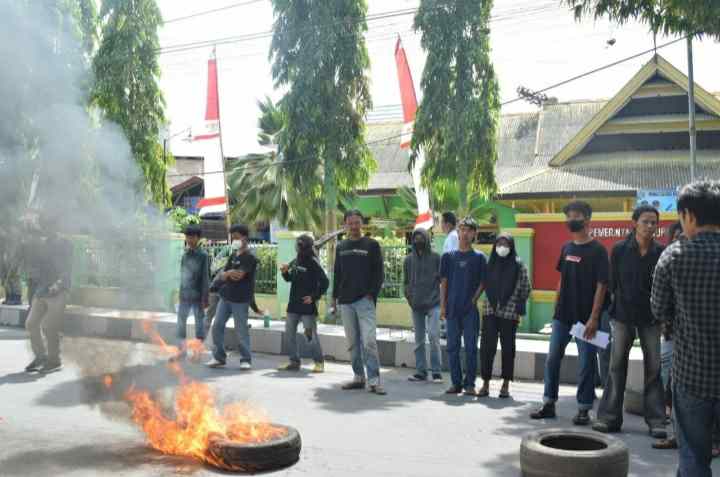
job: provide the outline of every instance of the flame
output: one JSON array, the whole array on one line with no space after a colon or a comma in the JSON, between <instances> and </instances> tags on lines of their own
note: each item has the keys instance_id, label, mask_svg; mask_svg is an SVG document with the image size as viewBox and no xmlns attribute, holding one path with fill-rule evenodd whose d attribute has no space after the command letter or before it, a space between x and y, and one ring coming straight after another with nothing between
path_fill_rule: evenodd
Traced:
<instances>
[{"instance_id":1,"label":"flame","mask_svg":"<svg viewBox=\"0 0 720 477\"><path fill-rule=\"evenodd\" d=\"M233 403L217 409L215 392L206 384L191 380L185 375L182 367L176 362L166 364L179 379L180 384L176 391L174 402L174 416L167 415L160 404L146 390L138 390L132 387L125 393L125 399L131 404L133 421L143 430L150 446L163 453L194 458L226 470L241 470L209 451L211 444L220 440L228 440L239 443L261 443L271 441L286 435L287 431L283 428L272 425L265 414L243 403ZM158 344L163 352L172 347L165 344L150 322L146 322L142 326L154 343ZM187 347L195 353L198 348L194 344ZM201 341L198 346L203 350Z\"/></svg>"},{"instance_id":2,"label":"flame","mask_svg":"<svg viewBox=\"0 0 720 477\"><path fill-rule=\"evenodd\" d=\"M142 323L143 331L147 334L153 344L157 345L164 354L172 355L176 355L180 352L177 346L168 345L165 341L159 334L151 321L145 320Z\"/></svg>"},{"instance_id":3,"label":"flame","mask_svg":"<svg viewBox=\"0 0 720 477\"><path fill-rule=\"evenodd\" d=\"M203 354L206 350L204 344L201 340L197 339L192 339L186 341L185 345L190 355L190 359L193 361L199 361L202 357Z\"/></svg>"},{"instance_id":4,"label":"flame","mask_svg":"<svg viewBox=\"0 0 720 477\"><path fill-rule=\"evenodd\" d=\"M105 375L103 379L104 386L108 389L110 389L112 386L113 380L112 376L108 374L109 375Z\"/></svg>"}]
</instances>

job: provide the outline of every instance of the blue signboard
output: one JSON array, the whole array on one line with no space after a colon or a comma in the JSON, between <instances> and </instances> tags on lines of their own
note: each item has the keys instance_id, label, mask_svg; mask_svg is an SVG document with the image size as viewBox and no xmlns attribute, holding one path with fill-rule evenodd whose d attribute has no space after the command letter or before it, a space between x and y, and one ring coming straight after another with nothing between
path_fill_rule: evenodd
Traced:
<instances>
[{"instance_id":1,"label":"blue signboard","mask_svg":"<svg viewBox=\"0 0 720 477\"><path fill-rule=\"evenodd\" d=\"M657 189L655 190L639 190L637 193L637 205L650 205L655 207L661 212L675 212L677 209L677 189Z\"/></svg>"}]
</instances>

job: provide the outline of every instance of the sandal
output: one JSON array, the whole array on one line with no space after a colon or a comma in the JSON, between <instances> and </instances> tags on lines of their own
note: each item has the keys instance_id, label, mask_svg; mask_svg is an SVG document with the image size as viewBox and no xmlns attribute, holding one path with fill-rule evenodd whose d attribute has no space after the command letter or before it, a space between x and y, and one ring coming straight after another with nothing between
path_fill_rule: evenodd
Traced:
<instances>
[{"instance_id":1,"label":"sandal","mask_svg":"<svg viewBox=\"0 0 720 477\"><path fill-rule=\"evenodd\" d=\"M508 389L504 388L502 388L499 394L499 398L506 399L511 397Z\"/></svg>"},{"instance_id":2,"label":"sandal","mask_svg":"<svg viewBox=\"0 0 720 477\"><path fill-rule=\"evenodd\" d=\"M674 437L669 439L664 439L656 441L652 444L652 448L656 449L665 450L677 449L678 447L677 441Z\"/></svg>"}]
</instances>

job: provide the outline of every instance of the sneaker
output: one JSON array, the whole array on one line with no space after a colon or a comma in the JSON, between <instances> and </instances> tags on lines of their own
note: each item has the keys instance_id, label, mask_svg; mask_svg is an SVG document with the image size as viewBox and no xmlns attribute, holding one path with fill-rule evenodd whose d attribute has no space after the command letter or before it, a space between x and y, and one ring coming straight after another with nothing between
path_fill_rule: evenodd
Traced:
<instances>
[{"instance_id":1,"label":"sneaker","mask_svg":"<svg viewBox=\"0 0 720 477\"><path fill-rule=\"evenodd\" d=\"M211 359L211 360L204 364L208 367L213 368L218 368L223 367L227 364L226 363L225 361L221 361L214 358Z\"/></svg>"},{"instance_id":2,"label":"sneaker","mask_svg":"<svg viewBox=\"0 0 720 477\"><path fill-rule=\"evenodd\" d=\"M615 433L620 432L621 429L620 426L614 426L602 421L597 421L592 425L592 429L598 432L605 433Z\"/></svg>"},{"instance_id":3,"label":"sneaker","mask_svg":"<svg viewBox=\"0 0 720 477\"><path fill-rule=\"evenodd\" d=\"M441 383L443 382L443 378L441 374L439 373L433 373L432 376L432 382L435 383Z\"/></svg>"},{"instance_id":4,"label":"sneaker","mask_svg":"<svg viewBox=\"0 0 720 477\"><path fill-rule=\"evenodd\" d=\"M463 394L467 396L477 396L477 393L475 388L473 387L468 387L463 390Z\"/></svg>"},{"instance_id":5,"label":"sneaker","mask_svg":"<svg viewBox=\"0 0 720 477\"><path fill-rule=\"evenodd\" d=\"M654 427L649 429L649 433L652 438L657 439L666 439L667 437L667 433L665 429L660 427Z\"/></svg>"},{"instance_id":6,"label":"sneaker","mask_svg":"<svg viewBox=\"0 0 720 477\"><path fill-rule=\"evenodd\" d=\"M427 374L417 373L413 375L408 377L408 381L413 382L422 382L427 381Z\"/></svg>"},{"instance_id":7,"label":"sneaker","mask_svg":"<svg viewBox=\"0 0 720 477\"><path fill-rule=\"evenodd\" d=\"M445 391L445 394L454 394L456 395L461 393L463 391L462 390L459 386L455 386L453 385Z\"/></svg>"},{"instance_id":8,"label":"sneaker","mask_svg":"<svg viewBox=\"0 0 720 477\"><path fill-rule=\"evenodd\" d=\"M374 393L378 395L386 395L387 393L384 389L382 385L378 384L376 385L370 385L369 388L369 392Z\"/></svg>"},{"instance_id":9,"label":"sneaker","mask_svg":"<svg viewBox=\"0 0 720 477\"><path fill-rule=\"evenodd\" d=\"M45 360L43 359L35 358L32 362L25 367L25 372L36 372L40 370L44 365L45 364Z\"/></svg>"},{"instance_id":10,"label":"sneaker","mask_svg":"<svg viewBox=\"0 0 720 477\"><path fill-rule=\"evenodd\" d=\"M341 387L342 390L353 390L364 389L365 387L365 381L356 380L352 380L343 384Z\"/></svg>"},{"instance_id":11,"label":"sneaker","mask_svg":"<svg viewBox=\"0 0 720 477\"><path fill-rule=\"evenodd\" d=\"M250 362L244 361L240 363L240 370L251 370L252 368L252 366Z\"/></svg>"},{"instance_id":12,"label":"sneaker","mask_svg":"<svg viewBox=\"0 0 720 477\"><path fill-rule=\"evenodd\" d=\"M325 368L324 367L324 363L322 362L315 362L314 366L312 370L313 373L323 373Z\"/></svg>"},{"instance_id":13,"label":"sneaker","mask_svg":"<svg viewBox=\"0 0 720 477\"><path fill-rule=\"evenodd\" d=\"M556 418L555 403L545 403L541 408L534 412L530 414L530 419L539 419Z\"/></svg>"},{"instance_id":14,"label":"sneaker","mask_svg":"<svg viewBox=\"0 0 720 477\"><path fill-rule=\"evenodd\" d=\"M279 371L299 371L300 369L300 363L294 362L290 362L283 365L278 368Z\"/></svg>"},{"instance_id":15,"label":"sneaker","mask_svg":"<svg viewBox=\"0 0 720 477\"><path fill-rule=\"evenodd\" d=\"M585 426L590 424L590 420L589 411L587 410L579 410L577 414L573 419L572 421L574 425L581 426Z\"/></svg>"},{"instance_id":16,"label":"sneaker","mask_svg":"<svg viewBox=\"0 0 720 477\"><path fill-rule=\"evenodd\" d=\"M55 372L60 371L63 367L62 363L58 362L50 363L52 362L46 362L39 370L40 373L47 374Z\"/></svg>"}]
</instances>

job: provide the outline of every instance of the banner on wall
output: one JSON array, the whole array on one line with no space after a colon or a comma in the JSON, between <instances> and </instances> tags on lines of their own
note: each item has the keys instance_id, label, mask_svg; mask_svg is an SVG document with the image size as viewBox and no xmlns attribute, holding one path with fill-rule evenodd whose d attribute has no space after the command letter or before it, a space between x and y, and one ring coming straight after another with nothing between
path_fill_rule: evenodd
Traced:
<instances>
[{"instance_id":1,"label":"banner on wall","mask_svg":"<svg viewBox=\"0 0 720 477\"><path fill-rule=\"evenodd\" d=\"M678 193L676 189L654 189L650 190L639 190L637 193L637 200L636 205L650 205L662 212L675 212L677 209L677 195Z\"/></svg>"}]
</instances>

